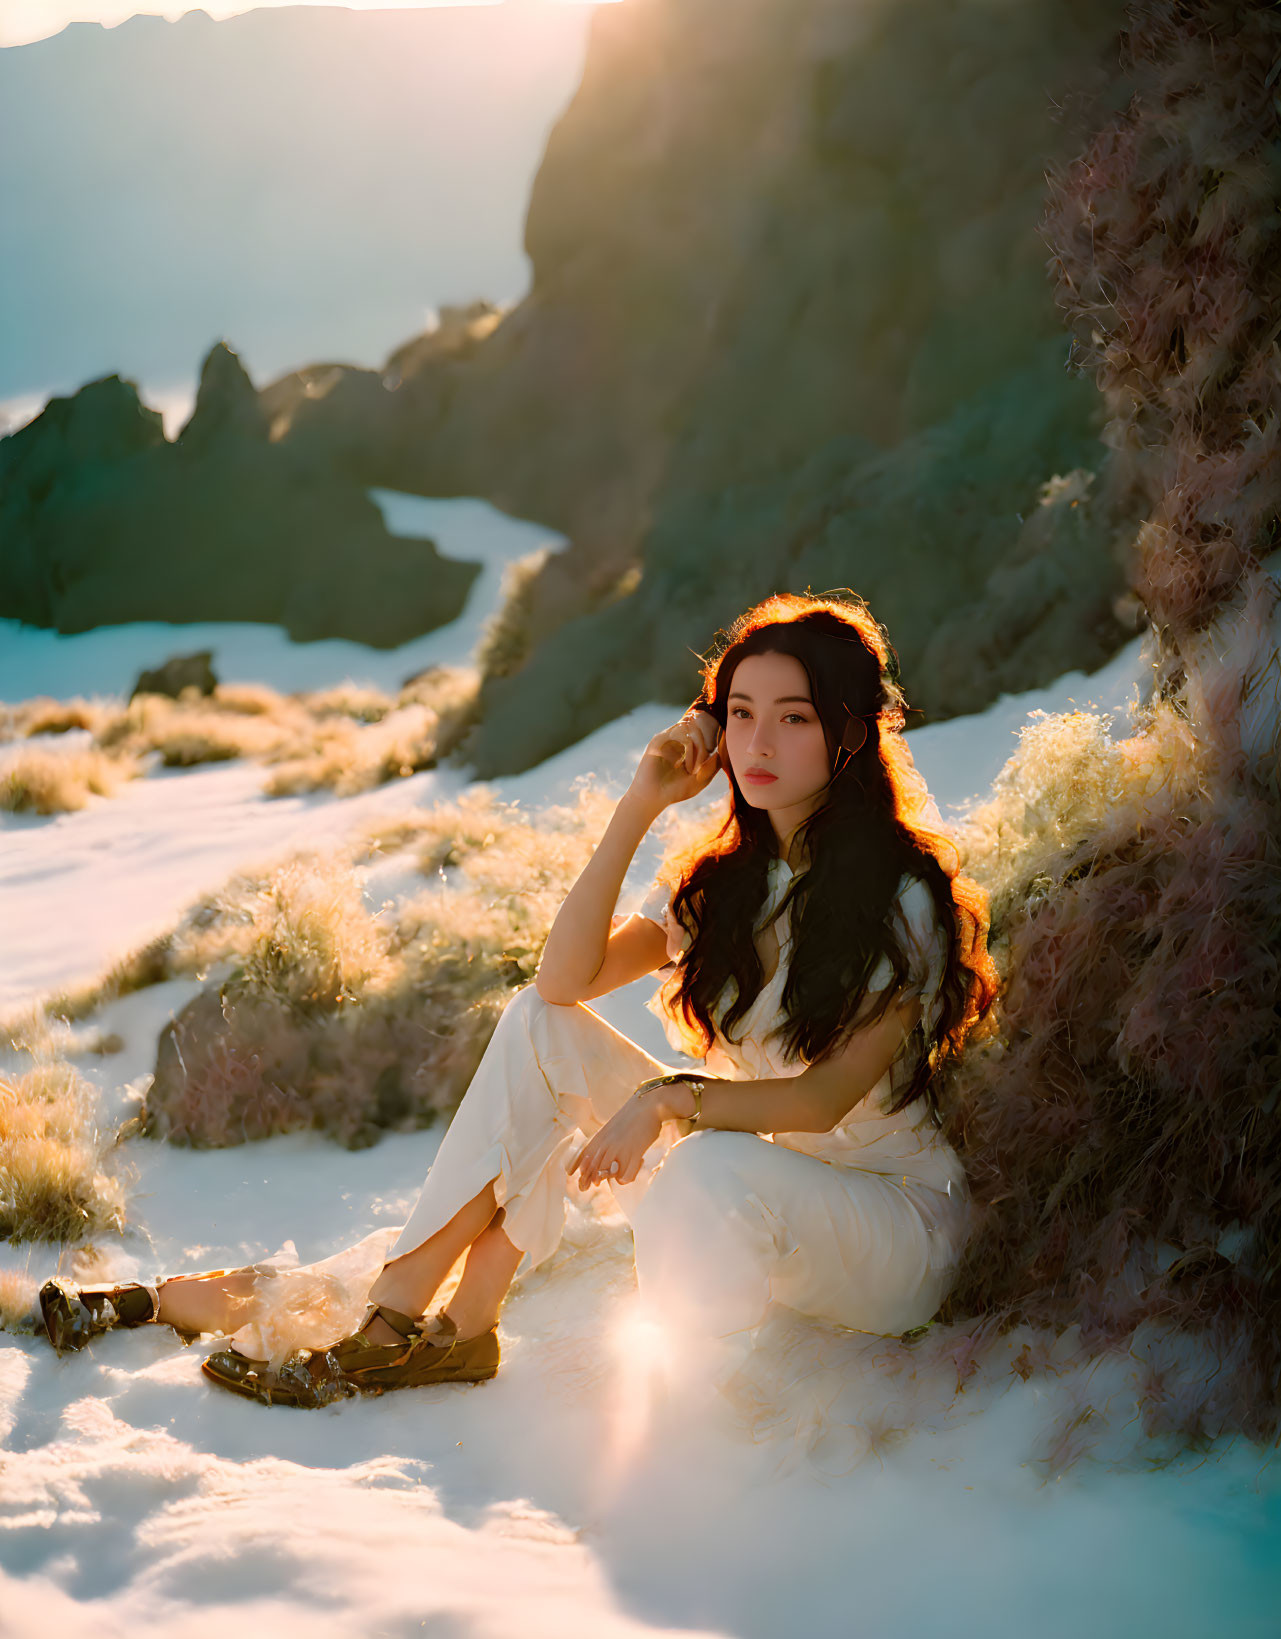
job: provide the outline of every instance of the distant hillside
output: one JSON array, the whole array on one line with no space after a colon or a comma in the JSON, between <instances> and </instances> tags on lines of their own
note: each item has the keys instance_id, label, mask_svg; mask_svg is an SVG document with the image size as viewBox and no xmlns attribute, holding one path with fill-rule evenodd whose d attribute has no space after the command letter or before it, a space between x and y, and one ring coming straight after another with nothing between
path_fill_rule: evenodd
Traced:
<instances>
[{"instance_id":1,"label":"distant hillside","mask_svg":"<svg viewBox=\"0 0 1281 1639\"><path fill-rule=\"evenodd\" d=\"M504 302L521 296L529 279L520 237L530 186L551 125L579 80L590 7L527 0L524 4L361 12L303 6L259 11L215 22L199 11L174 22L141 15L111 29L83 22L36 43L0 51L0 311L11 317L0 352L0 399L73 387L112 371L152 383L189 380L212 342L226 335L258 380L311 359L374 361L424 325L429 308L482 295Z\"/></svg>"}]
</instances>

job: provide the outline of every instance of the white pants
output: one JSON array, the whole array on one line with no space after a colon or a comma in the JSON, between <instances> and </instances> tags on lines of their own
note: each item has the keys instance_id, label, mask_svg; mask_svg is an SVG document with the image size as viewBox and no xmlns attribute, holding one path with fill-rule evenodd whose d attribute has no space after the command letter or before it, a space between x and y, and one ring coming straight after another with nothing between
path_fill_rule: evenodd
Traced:
<instances>
[{"instance_id":1,"label":"white pants","mask_svg":"<svg viewBox=\"0 0 1281 1639\"><path fill-rule=\"evenodd\" d=\"M921 1185L794 1151L753 1133L704 1128L680 1139L668 1122L632 1183L608 1185L632 1226L640 1297L664 1323L713 1339L747 1335L761 1323L771 1301L846 1328L894 1335L930 1320L951 1285L956 1248L919 1207ZM391 1244L386 1230L321 1263L281 1273L295 1277L264 1293L267 1307L299 1314L326 1279L343 1287L323 1304L335 1325L361 1306L382 1265L422 1244L492 1181L507 1236L535 1267L555 1251L563 1231L568 1191L578 1186L566 1170L577 1149L615 1113L643 1080L668 1070L584 1004L550 1005L529 984L510 1000L434 1159L409 1219ZM269 1324L236 1334L242 1347L277 1354L286 1334ZM287 1341L305 1340L295 1326Z\"/></svg>"},{"instance_id":2,"label":"white pants","mask_svg":"<svg viewBox=\"0 0 1281 1639\"><path fill-rule=\"evenodd\" d=\"M640 1295L676 1320L721 1336L759 1325L770 1300L849 1328L896 1334L931 1319L951 1281L950 1247L938 1247L914 1201L896 1179L800 1154L753 1133L706 1129L679 1140L668 1123L634 1183L608 1185L632 1225ZM561 1006L545 1002L531 984L512 997L388 1259L410 1251L442 1226L493 1179L508 1236L535 1267L555 1250L562 1232L572 1156L627 1100L641 1081L668 1069L583 1004Z\"/></svg>"}]
</instances>

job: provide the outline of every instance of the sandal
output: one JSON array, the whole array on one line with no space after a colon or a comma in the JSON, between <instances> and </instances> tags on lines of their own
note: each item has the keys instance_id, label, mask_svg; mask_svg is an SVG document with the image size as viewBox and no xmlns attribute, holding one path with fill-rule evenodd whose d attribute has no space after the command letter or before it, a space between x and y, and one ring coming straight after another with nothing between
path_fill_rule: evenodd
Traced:
<instances>
[{"instance_id":1,"label":"sandal","mask_svg":"<svg viewBox=\"0 0 1281 1639\"><path fill-rule=\"evenodd\" d=\"M459 1339L454 1321L444 1311L415 1323L416 1336L403 1348L370 1346L368 1352L345 1368L347 1376L362 1392L381 1393L388 1389L448 1382L483 1382L496 1376L501 1358L496 1325L470 1339ZM386 1319L386 1310L377 1311Z\"/></svg>"},{"instance_id":2,"label":"sandal","mask_svg":"<svg viewBox=\"0 0 1281 1639\"><path fill-rule=\"evenodd\" d=\"M158 1286L132 1282L76 1287L58 1277L46 1282L39 1292L39 1306L45 1329L50 1341L59 1353L78 1350L95 1337L118 1326L130 1328L158 1321L160 1304ZM201 1272L183 1279L209 1279L222 1277L237 1272L229 1267ZM199 1334L174 1325L174 1330L184 1342L192 1342Z\"/></svg>"},{"instance_id":3,"label":"sandal","mask_svg":"<svg viewBox=\"0 0 1281 1639\"><path fill-rule=\"evenodd\" d=\"M388 1389L452 1381L479 1382L496 1376L500 1358L496 1326L475 1338L458 1341L454 1324L445 1314L417 1319L382 1305L371 1304L359 1330L326 1350L296 1351L276 1370L265 1361L251 1359L232 1347L209 1355L201 1369L221 1386L269 1405L281 1404L314 1409L361 1392L380 1394ZM385 1346L372 1342L363 1330L376 1315L401 1337L402 1342Z\"/></svg>"},{"instance_id":4,"label":"sandal","mask_svg":"<svg viewBox=\"0 0 1281 1639\"><path fill-rule=\"evenodd\" d=\"M93 1338L120 1325L130 1328L155 1321L159 1311L159 1296L155 1287L137 1283L92 1286L77 1288L56 1277L46 1282L39 1291L40 1311L49 1340L59 1354L81 1349Z\"/></svg>"}]
</instances>

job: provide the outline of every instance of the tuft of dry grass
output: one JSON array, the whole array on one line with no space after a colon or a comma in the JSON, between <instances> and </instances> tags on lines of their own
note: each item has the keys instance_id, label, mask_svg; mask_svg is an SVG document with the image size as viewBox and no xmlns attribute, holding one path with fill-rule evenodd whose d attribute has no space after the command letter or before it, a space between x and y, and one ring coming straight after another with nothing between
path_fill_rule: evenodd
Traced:
<instances>
[{"instance_id":1,"label":"tuft of dry grass","mask_svg":"<svg viewBox=\"0 0 1281 1639\"><path fill-rule=\"evenodd\" d=\"M303 1012L332 1010L370 997L385 986L393 973L383 930L365 908L359 884L338 860L304 856L292 859L272 875L255 897L254 916L245 941L241 972L246 983Z\"/></svg>"},{"instance_id":2,"label":"tuft of dry grass","mask_svg":"<svg viewBox=\"0 0 1281 1639\"><path fill-rule=\"evenodd\" d=\"M0 1073L0 1237L17 1242L31 1240L76 1241L91 1233L120 1230L124 1220L124 1195L119 1179L106 1169L105 1157L110 1144L98 1131L95 1114L96 1090L63 1061L38 1064L21 1076Z\"/></svg>"},{"instance_id":3,"label":"tuft of dry grass","mask_svg":"<svg viewBox=\"0 0 1281 1639\"><path fill-rule=\"evenodd\" d=\"M474 720L478 695L478 676L470 667L433 667L405 686L395 703L379 697L389 707L378 716L353 721L357 699L347 694L343 714L336 707L317 719L312 732L272 757L279 765L263 786L268 797L294 796L328 788L338 796L351 796L431 767L456 747Z\"/></svg>"},{"instance_id":4,"label":"tuft of dry grass","mask_svg":"<svg viewBox=\"0 0 1281 1639\"><path fill-rule=\"evenodd\" d=\"M378 722L364 726L345 718L334 718L318 726L305 743L294 743L281 757L280 765L264 781L263 793L272 798L302 795L326 788L339 797L355 795L396 778L404 778L436 764L436 717L421 705L394 711Z\"/></svg>"},{"instance_id":5,"label":"tuft of dry grass","mask_svg":"<svg viewBox=\"0 0 1281 1639\"><path fill-rule=\"evenodd\" d=\"M279 713L285 700L279 692L264 684L252 683L219 683L210 696L195 696L198 701L221 712L245 716L273 716Z\"/></svg>"},{"instance_id":6,"label":"tuft of dry grass","mask_svg":"<svg viewBox=\"0 0 1281 1639\"><path fill-rule=\"evenodd\" d=\"M1184 720L1168 704L1158 703L1147 710L1144 734L1116 742L1109 737L1110 717L1080 710L1062 714L1035 712L1021 734L1018 748L995 779L989 799L969 811L955 833L965 869L990 895L992 947L1000 959L1011 919L1056 889L1084 839L1102 833L1120 808L1133 813L1136 825L1171 786L1182 790L1192 778L1192 738Z\"/></svg>"},{"instance_id":7,"label":"tuft of dry grass","mask_svg":"<svg viewBox=\"0 0 1281 1639\"><path fill-rule=\"evenodd\" d=\"M497 610L486 621L476 652L477 663L483 676L487 678L504 677L519 669L527 659L532 647L531 625L536 582L550 555L552 549L543 547L526 554L508 565L503 574Z\"/></svg>"},{"instance_id":8,"label":"tuft of dry grass","mask_svg":"<svg viewBox=\"0 0 1281 1639\"><path fill-rule=\"evenodd\" d=\"M126 753L111 755L93 747L54 751L34 747L22 749L7 757L0 771L0 810L15 813L31 812L46 816L83 809L92 795L111 796L124 782L137 777L144 771L136 758Z\"/></svg>"},{"instance_id":9,"label":"tuft of dry grass","mask_svg":"<svg viewBox=\"0 0 1281 1639\"><path fill-rule=\"evenodd\" d=\"M316 717L338 716L347 717L364 724L378 723L391 712L399 702L379 690L347 681L329 688L300 694L296 697L305 708Z\"/></svg>"},{"instance_id":10,"label":"tuft of dry grass","mask_svg":"<svg viewBox=\"0 0 1281 1639\"><path fill-rule=\"evenodd\" d=\"M172 700L163 696L139 695L130 704L119 728L120 742L138 756L145 751L157 752L164 767L185 767L246 757L264 757L280 750L302 726L302 716L278 709L247 712L234 707L208 703L205 698Z\"/></svg>"},{"instance_id":11,"label":"tuft of dry grass","mask_svg":"<svg viewBox=\"0 0 1281 1639\"><path fill-rule=\"evenodd\" d=\"M38 1282L21 1271L0 1271L0 1331L12 1333L28 1333L37 1329L38 1305Z\"/></svg>"},{"instance_id":12,"label":"tuft of dry grass","mask_svg":"<svg viewBox=\"0 0 1281 1639\"><path fill-rule=\"evenodd\" d=\"M9 707L0 707L0 742L83 729L95 734L111 716L113 708L105 702L77 697L63 701L44 696L37 696Z\"/></svg>"}]
</instances>

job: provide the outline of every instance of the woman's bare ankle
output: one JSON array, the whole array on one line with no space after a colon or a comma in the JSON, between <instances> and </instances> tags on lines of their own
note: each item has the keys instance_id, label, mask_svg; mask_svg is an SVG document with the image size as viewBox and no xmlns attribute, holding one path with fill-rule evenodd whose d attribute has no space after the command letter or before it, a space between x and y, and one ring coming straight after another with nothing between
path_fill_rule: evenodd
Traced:
<instances>
[{"instance_id":1,"label":"woman's bare ankle","mask_svg":"<svg viewBox=\"0 0 1281 1639\"><path fill-rule=\"evenodd\" d=\"M368 1301L372 1304L384 1306L415 1319L423 1314L434 1292L428 1293L425 1299L421 1296L421 1287L417 1291L403 1283L392 1280L384 1282L381 1276L369 1291Z\"/></svg>"},{"instance_id":2,"label":"woman's bare ankle","mask_svg":"<svg viewBox=\"0 0 1281 1639\"><path fill-rule=\"evenodd\" d=\"M491 1313L484 1314L464 1308L457 1309L452 1301L449 1308L440 1310L441 1317L454 1329L458 1342L466 1342L491 1330L497 1323L497 1317Z\"/></svg>"}]
</instances>

